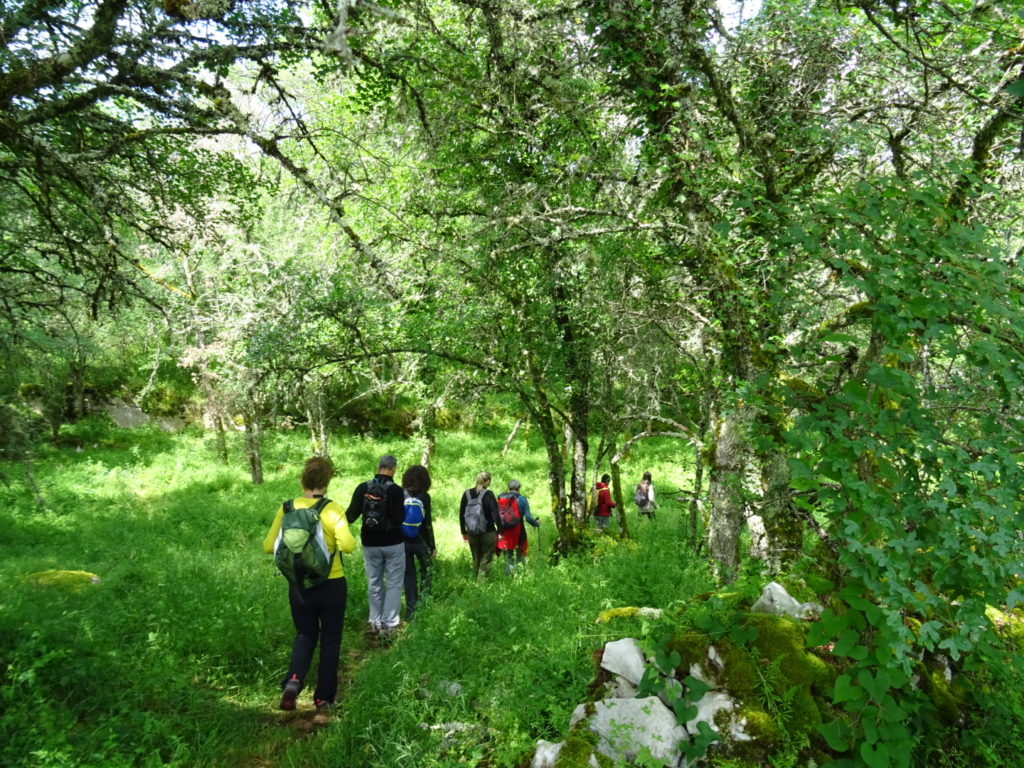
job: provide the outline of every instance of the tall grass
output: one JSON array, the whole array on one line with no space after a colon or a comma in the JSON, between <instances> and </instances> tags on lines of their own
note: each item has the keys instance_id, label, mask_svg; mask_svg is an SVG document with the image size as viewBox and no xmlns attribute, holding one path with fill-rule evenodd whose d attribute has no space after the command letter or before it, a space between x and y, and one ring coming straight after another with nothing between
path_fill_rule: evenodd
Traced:
<instances>
[{"instance_id":1,"label":"tall grass","mask_svg":"<svg viewBox=\"0 0 1024 768\"><path fill-rule=\"evenodd\" d=\"M704 566L681 545L683 511L666 502L656 521L633 521L633 543L597 536L588 551L553 566L545 558L555 535L548 511L544 452L534 436L522 435L503 459L499 455L504 435L453 433L440 436L431 466L438 555L433 594L398 641L388 649L367 649L361 631L366 621L365 581L359 551L345 559L349 585L341 708L336 719L311 723L305 706L295 715L276 712L279 679L284 671L293 634L283 583L259 545L278 503L298 492L297 477L308 448L299 434L270 434L265 449L266 483L252 487L236 444L231 467L218 464L210 439L197 432L171 436L156 431L107 429L70 441L78 447L41 449L34 471L45 503L39 504L19 481L20 465L1 468L11 485L0 487L0 536L5 556L0 564L0 764L16 766L208 766L269 765L340 766L520 764L538 738L560 739L593 674L593 654L607 638L650 631L637 619L611 626L593 623L600 609L621 605L673 606L708 587ZM481 468L493 472L496 488L515 475L544 522L539 532L531 531L531 558L519 576L506 579L497 566L491 580L477 586L470 578L470 560L456 523L459 497ZM355 486L370 476L381 453L395 453L401 467L418 461L420 446L410 442L344 437L331 446L338 474L328 494L346 507ZM651 468L667 489L686 480L668 445L650 446L624 469L627 477ZM82 585L35 583L28 575L47 570L91 571L101 581Z\"/></svg>"}]
</instances>

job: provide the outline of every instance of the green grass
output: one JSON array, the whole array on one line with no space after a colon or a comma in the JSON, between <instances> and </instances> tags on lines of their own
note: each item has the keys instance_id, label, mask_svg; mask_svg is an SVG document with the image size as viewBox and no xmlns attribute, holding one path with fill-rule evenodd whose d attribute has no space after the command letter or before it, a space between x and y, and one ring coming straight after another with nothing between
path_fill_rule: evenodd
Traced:
<instances>
[{"instance_id":1,"label":"green grass","mask_svg":"<svg viewBox=\"0 0 1024 768\"><path fill-rule=\"evenodd\" d=\"M638 619L598 625L594 621L600 609L622 605L678 606L710 584L705 567L681 545L684 508L664 499L657 522L632 520L634 543L597 536L591 549L552 567L544 556L553 544L544 453L535 435L520 435L505 458L498 457L506 434L441 434L431 466L438 555L433 596L398 642L387 650L365 648L362 631L367 610L360 552L345 558L349 583L341 712L330 721L314 721L305 709L294 715L276 712L277 682L284 671L293 634L282 580L259 545L279 502L298 492L297 478L308 447L301 432L268 435L264 449L266 483L258 487L249 483L240 445L232 445L232 466L218 464L210 436L194 433L171 436L150 429L92 431L39 451L33 470L44 502L40 505L20 481L24 466L6 463L1 470L11 483L0 488L4 558L0 566L0 764L16 766L308 766L521 764L537 739L559 740L593 676L593 654L606 639L649 631ZM524 573L512 581L499 575L479 587L470 580L470 558L457 528L458 499L480 469L492 471L497 488L515 476L545 524L531 535L532 556ZM401 468L420 459L417 443L344 437L330 446L338 473L329 493L345 507L355 486L371 475L379 454L395 453ZM651 468L660 488L680 487L686 470L674 469L676 445L649 443L624 470L625 479ZM100 582L77 587L35 584L26 576L50 569L88 571ZM476 730L446 735L456 722Z\"/></svg>"}]
</instances>

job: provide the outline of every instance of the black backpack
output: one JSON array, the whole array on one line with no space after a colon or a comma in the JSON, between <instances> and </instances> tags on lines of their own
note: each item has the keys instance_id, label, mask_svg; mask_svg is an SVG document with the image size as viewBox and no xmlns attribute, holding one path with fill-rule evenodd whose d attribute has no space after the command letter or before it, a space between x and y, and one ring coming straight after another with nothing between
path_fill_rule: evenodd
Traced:
<instances>
[{"instance_id":1,"label":"black backpack","mask_svg":"<svg viewBox=\"0 0 1024 768\"><path fill-rule=\"evenodd\" d=\"M387 490L394 483L389 479L382 481L375 477L368 482L364 496L362 516L363 520L362 525L363 529L381 532L390 532L392 525L388 511Z\"/></svg>"}]
</instances>

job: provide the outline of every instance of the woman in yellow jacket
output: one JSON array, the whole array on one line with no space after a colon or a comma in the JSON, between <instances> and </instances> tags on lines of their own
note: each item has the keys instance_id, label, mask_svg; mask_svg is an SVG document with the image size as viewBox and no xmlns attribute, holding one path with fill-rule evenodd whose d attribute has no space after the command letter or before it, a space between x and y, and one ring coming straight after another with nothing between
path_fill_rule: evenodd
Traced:
<instances>
[{"instance_id":1,"label":"woman in yellow jacket","mask_svg":"<svg viewBox=\"0 0 1024 768\"><path fill-rule=\"evenodd\" d=\"M326 711L334 707L338 678L337 673L347 596L347 585L340 553L353 553L356 544L348 526L344 512L336 502L330 500L320 512L320 520L327 547L332 556L331 570L327 580L306 590L289 584L289 601L294 625L297 633L293 645L289 669L282 683L281 710L295 710L297 698L310 667L318 638L320 642L320 657L317 684L313 692L315 707ZM301 478L303 495L292 500L295 509L313 507L325 494L335 470L327 458L315 457L306 461ZM283 505L278 510L263 543L264 552L273 554L284 512Z\"/></svg>"}]
</instances>

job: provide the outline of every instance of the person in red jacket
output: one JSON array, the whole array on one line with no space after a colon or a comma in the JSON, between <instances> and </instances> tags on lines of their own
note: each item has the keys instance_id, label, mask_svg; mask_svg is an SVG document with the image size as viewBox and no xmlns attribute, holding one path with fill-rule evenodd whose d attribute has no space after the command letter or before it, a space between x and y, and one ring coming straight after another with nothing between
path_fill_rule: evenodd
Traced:
<instances>
[{"instance_id":1,"label":"person in red jacket","mask_svg":"<svg viewBox=\"0 0 1024 768\"><path fill-rule=\"evenodd\" d=\"M610 479L610 475L604 474L601 478L600 482L596 483L596 488L598 492L597 505L594 513L596 525L599 530L603 530L608 527L611 517L611 509L616 506L611 496L608 486Z\"/></svg>"}]
</instances>

